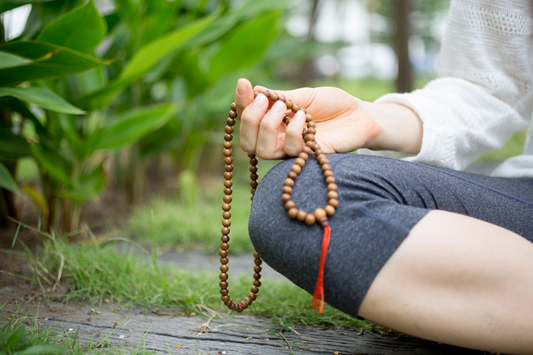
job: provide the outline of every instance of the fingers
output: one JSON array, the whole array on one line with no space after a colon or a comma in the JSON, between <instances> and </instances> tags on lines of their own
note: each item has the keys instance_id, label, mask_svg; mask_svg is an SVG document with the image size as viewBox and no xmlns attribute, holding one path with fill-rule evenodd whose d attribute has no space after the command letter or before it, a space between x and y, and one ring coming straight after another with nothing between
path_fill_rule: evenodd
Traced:
<instances>
[{"instance_id":1,"label":"fingers","mask_svg":"<svg viewBox=\"0 0 533 355\"><path fill-rule=\"evenodd\" d=\"M291 121L286 130L285 137L285 142L284 149L285 153L289 156L297 156L302 150L304 145L303 143L302 134L305 124L306 120L306 116L303 111L299 110Z\"/></svg>"},{"instance_id":2,"label":"fingers","mask_svg":"<svg viewBox=\"0 0 533 355\"><path fill-rule=\"evenodd\" d=\"M244 109L244 108L251 104L254 100L254 95L251 83L246 79L239 79L237 85L235 96L235 102L237 106L237 113L240 118Z\"/></svg>"},{"instance_id":3,"label":"fingers","mask_svg":"<svg viewBox=\"0 0 533 355\"><path fill-rule=\"evenodd\" d=\"M263 117L268 108L269 102L265 95L259 94L251 103L244 108L241 115L240 136L240 146L245 152L252 153L256 153L256 148L260 126Z\"/></svg>"},{"instance_id":4,"label":"fingers","mask_svg":"<svg viewBox=\"0 0 533 355\"><path fill-rule=\"evenodd\" d=\"M283 102L277 101L265 115L261 122L257 141L256 152L259 157L263 159L279 159L285 157L286 155L283 148L284 146L284 136L283 132L285 124L281 123L285 114L286 106ZM264 96L264 95L261 94L257 96Z\"/></svg>"}]
</instances>

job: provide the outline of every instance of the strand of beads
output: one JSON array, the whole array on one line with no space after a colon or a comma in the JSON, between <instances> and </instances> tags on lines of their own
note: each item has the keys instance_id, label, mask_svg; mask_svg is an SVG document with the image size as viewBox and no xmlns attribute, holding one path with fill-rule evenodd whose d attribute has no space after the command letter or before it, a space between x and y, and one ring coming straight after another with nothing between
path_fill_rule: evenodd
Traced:
<instances>
[{"instance_id":1,"label":"strand of beads","mask_svg":"<svg viewBox=\"0 0 533 355\"><path fill-rule=\"evenodd\" d=\"M224 179L224 193L222 209L223 209L222 234L219 254L221 263L219 276L220 280L219 284L220 288L221 298L224 303L229 309L240 312L249 307L256 298L256 294L259 292L261 267L262 261L258 253L254 252L255 263L254 272L254 280L251 292L244 300L239 303L233 301L229 295L228 285L228 279L229 263L228 253L230 237L229 238L231 219L232 185L233 170L232 143L234 127L236 122L237 112L236 104L232 103L226 123L224 139L224 148L223 152L225 165ZM250 165L249 171L251 180L250 184L251 188L252 200L258 185L257 179L258 179L257 169L258 160L254 154L248 154Z\"/></svg>"}]
</instances>

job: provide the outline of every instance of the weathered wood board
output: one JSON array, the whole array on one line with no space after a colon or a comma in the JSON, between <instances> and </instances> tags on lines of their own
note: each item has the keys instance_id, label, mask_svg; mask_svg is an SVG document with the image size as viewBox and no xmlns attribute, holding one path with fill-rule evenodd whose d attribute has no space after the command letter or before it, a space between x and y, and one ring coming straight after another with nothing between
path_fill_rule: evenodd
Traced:
<instances>
[{"instance_id":1,"label":"weathered wood board","mask_svg":"<svg viewBox=\"0 0 533 355\"><path fill-rule=\"evenodd\" d=\"M78 338L83 344L92 341L96 344L102 342L106 337L109 342L116 345L123 344L134 348L144 341L144 348L160 354L262 354L268 355L291 354L422 354L430 355L445 354L484 354L482 352L453 347L415 338L396 338L368 333L360 334L355 330L297 326L290 328L285 326L283 332L279 332L279 325L261 317L246 315L234 315L211 320L198 315L190 317L156 315L140 307L114 312L109 306L93 309L99 314L94 314L88 306L68 306L59 306L53 311L39 312L39 322L46 325L58 325L57 331L73 336L76 331Z\"/></svg>"}]
</instances>

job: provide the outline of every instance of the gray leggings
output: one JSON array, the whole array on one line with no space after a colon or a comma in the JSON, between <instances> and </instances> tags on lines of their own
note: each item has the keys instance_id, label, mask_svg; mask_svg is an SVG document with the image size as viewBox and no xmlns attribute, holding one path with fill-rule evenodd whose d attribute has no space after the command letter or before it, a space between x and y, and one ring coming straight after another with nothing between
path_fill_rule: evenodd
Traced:
<instances>
[{"instance_id":1,"label":"gray leggings","mask_svg":"<svg viewBox=\"0 0 533 355\"><path fill-rule=\"evenodd\" d=\"M503 227L516 233L533 242L533 178L497 178L439 168L376 156L348 154L333 154L328 156L337 181L340 204L334 216L330 217L331 239L325 267L324 287L326 303L352 316L357 316L361 303L378 272L410 232L411 228L430 211L436 209L449 211L474 217ZM254 198L249 224L250 237L255 248L269 265L300 287L312 294L317 280L323 230L318 224L311 226L297 220L290 219L280 198L283 182L295 160L291 159L280 163L267 173L260 183ZM310 212L327 204L327 189L316 159L311 157L296 181L292 196L299 208Z\"/></svg>"}]
</instances>

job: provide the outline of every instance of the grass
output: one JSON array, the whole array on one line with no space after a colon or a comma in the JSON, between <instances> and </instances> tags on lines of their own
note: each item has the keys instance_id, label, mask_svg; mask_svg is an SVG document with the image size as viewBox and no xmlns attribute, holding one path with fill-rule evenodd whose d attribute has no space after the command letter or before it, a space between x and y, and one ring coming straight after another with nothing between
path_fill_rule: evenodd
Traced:
<instances>
[{"instance_id":1,"label":"grass","mask_svg":"<svg viewBox=\"0 0 533 355\"><path fill-rule=\"evenodd\" d=\"M50 354L67 354L80 355L89 353L97 355L100 354L121 354L125 353L137 355L142 355L155 354L152 352L148 352L142 349L143 341L135 348L123 345L120 346L112 345L107 341L107 337L103 340L96 343L92 341L82 344L78 340L78 331L72 329L62 332L57 331L58 325L52 326L45 326L39 323L37 315L33 317L27 314L23 314L18 311L8 312L4 311L0 313L0 323L2 326L0 329L0 354L19 355ZM5 305L0 307L1 311Z\"/></svg>"}]
</instances>

